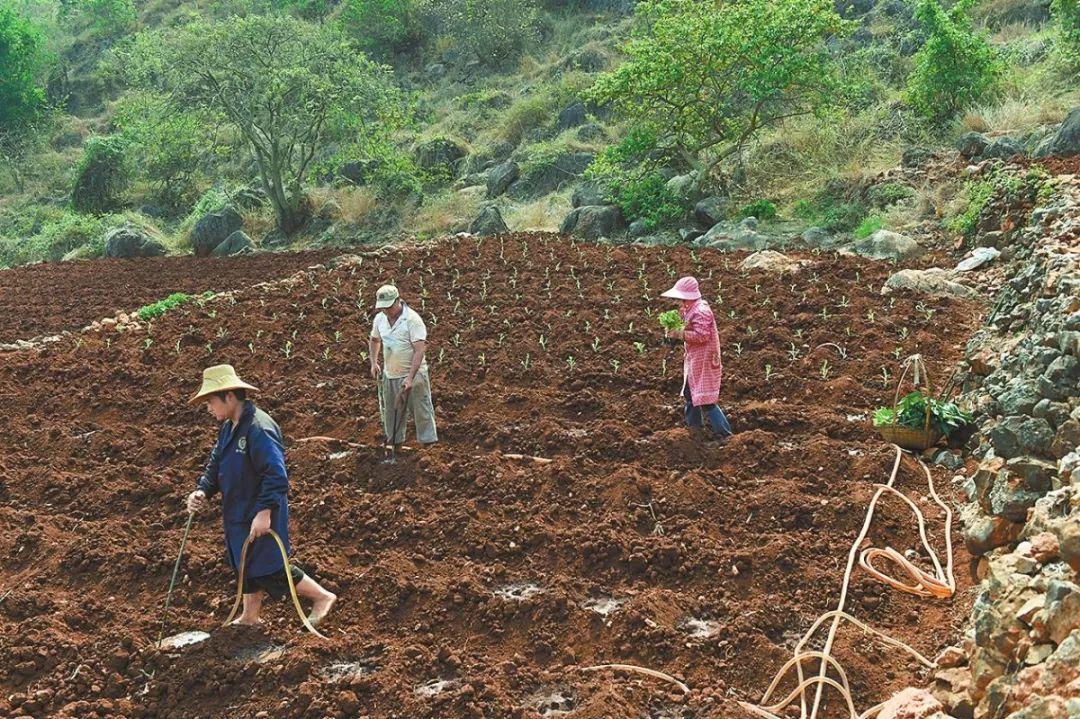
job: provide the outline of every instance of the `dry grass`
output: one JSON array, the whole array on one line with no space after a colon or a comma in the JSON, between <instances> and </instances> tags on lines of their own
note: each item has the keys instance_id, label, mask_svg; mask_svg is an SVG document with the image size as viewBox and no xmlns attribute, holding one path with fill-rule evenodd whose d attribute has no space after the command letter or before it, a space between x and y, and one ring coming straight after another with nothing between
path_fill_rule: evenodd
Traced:
<instances>
[{"instance_id":1,"label":"dry grass","mask_svg":"<svg viewBox=\"0 0 1080 719\"><path fill-rule=\"evenodd\" d=\"M471 187L456 191L448 191L426 199L424 204L417 210L415 215L407 221L407 229L416 234L437 235L457 230L463 227L467 227L476 216L485 198L486 189L482 187Z\"/></svg>"},{"instance_id":2,"label":"dry grass","mask_svg":"<svg viewBox=\"0 0 1080 719\"><path fill-rule=\"evenodd\" d=\"M316 216L327 216L332 219L354 226L361 224L370 212L376 208L377 204L376 196L370 188L360 187L320 187L309 190L308 195L312 203L313 211Z\"/></svg>"},{"instance_id":3,"label":"dry grass","mask_svg":"<svg viewBox=\"0 0 1080 719\"><path fill-rule=\"evenodd\" d=\"M962 120L962 125L965 130L987 133L1002 134L1030 131L1042 126L1061 122L1069 110L1070 104L1067 97L1052 97L1044 95L1029 94L1023 91L1007 96L998 102L974 108L966 113Z\"/></svg>"},{"instance_id":4,"label":"dry grass","mask_svg":"<svg viewBox=\"0 0 1080 719\"><path fill-rule=\"evenodd\" d=\"M569 193L564 192L550 195L535 201L515 206L508 210L504 216L508 227L515 231L557 231L565 217L572 209Z\"/></svg>"}]
</instances>

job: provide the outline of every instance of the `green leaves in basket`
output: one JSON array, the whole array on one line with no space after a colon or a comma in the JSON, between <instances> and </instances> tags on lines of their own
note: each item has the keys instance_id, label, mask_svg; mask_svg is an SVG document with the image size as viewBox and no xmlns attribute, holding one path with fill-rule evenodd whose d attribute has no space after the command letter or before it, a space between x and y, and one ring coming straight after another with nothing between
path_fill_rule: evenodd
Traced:
<instances>
[{"instance_id":1,"label":"green leaves in basket","mask_svg":"<svg viewBox=\"0 0 1080 719\"><path fill-rule=\"evenodd\" d=\"M677 310L664 311L658 315L658 319L661 325L664 329L682 329L684 324Z\"/></svg>"},{"instance_id":2,"label":"green leaves in basket","mask_svg":"<svg viewBox=\"0 0 1080 719\"><path fill-rule=\"evenodd\" d=\"M972 416L953 403L926 397L921 391L914 391L899 400L895 409L884 407L879 408L874 412L873 422L874 426L889 426L893 425L921 430L926 424L927 401L930 407L930 426L946 437L972 421Z\"/></svg>"}]
</instances>

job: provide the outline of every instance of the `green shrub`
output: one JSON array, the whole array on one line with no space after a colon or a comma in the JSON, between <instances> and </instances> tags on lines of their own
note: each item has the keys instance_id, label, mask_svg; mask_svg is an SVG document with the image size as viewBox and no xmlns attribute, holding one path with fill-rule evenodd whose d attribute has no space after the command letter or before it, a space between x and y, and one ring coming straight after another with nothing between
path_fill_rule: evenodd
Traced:
<instances>
[{"instance_id":1,"label":"green shrub","mask_svg":"<svg viewBox=\"0 0 1080 719\"><path fill-rule=\"evenodd\" d=\"M75 169L75 180L72 192L72 203L75 210L86 213L101 214L115 208L118 203L119 192L128 184L128 169L125 162L125 143L122 137L121 136L92 137L86 144L83 155Z\"/></svg>"},{"instance_id":2,"label":"green shrub","mask_svg":"<svg viewBox=\"0 0 1080 719\"><path fill-rule=\"evenodd\" d=\"M871 215L864 218L853 231L853 236L857 239L862 239L868 237L879 230L883 228L883 222L881 218L876 215Z\"/></svg>"},{"instance_id":3,"label":"green shrub","mask_svg":"<svg viewBox=\"0 0 1080 719\"><path fill-rule=\"evenodd\" d=\"M678 199L667 187L666 180L655 169L665 154L657 145L657 133L649 126L638 126L632 128L619 142L606 148L599 153L586 171L586 177L601 184L608 195L614 199L629 220L643 219L648 230L679 219L685 211Z\"/></svg>"},{"instance_id":4,"label":"green shrub","mask_svg":"<svg viewBox=\"0 0 1080 719\"><path fill-rule=\"evenodd\" d=\"M1005 67L983 32L975 32L968 11L976 0L958 0L946 11L938 0L915 0L915 15L927 34L927 39L915 56L915 67L908 77L906 95L907 102L920 115L936 122L942 122L975 103L993 96L998 90L1004 75Z\"/></svg>"},{"instance_id":5,"label":"green shrub","mask_svg":"<svg viewBox=\"0 0 1080 719\"><path fill-rule=\"evenodd\" d=\"M914 190L906 185L892 182L882 184L871 187L867 194L869 202L875 207L882 208L907 200L914 196Z\"/></svg>"},{"instance_id":6,"label":"green shrub","mask_svg":"<svg viewBox=\"0 0 1080 719\"><path fill-rule=\"evenodd\" d=\"M643 220L646 229L650 230L679 220L685 211L679 200L668 188L665 178L657 173L649 173L641 177L626 181L611 189L614 198L625 216L632 220Z\"/></svg>"},{"instance_id":7,"label":"green shrub","mask_svg":"<svg viewBox=\"0 0 1080 719\"><path fill-rule=\"evenodd\" d=\"M1055 22L1058 44L1062 56L1071 65L1075 66L1080 65L1080 0L1053 0L1051 7L1051 12Z\"/></svg>"},{"instance_id":8,"label":"green shrub","mask_svg":"<svg viewBox=\"0 0 1080 719\"><path fill-rule=\"evenodd\" d=\"M774 203L765 199L759 199L747 204L740 208L737 214L740 217L748 217L752 216L760 220L774 220L777 216L777 209Z\"/></svg>"},{"instance_id":9,"label":"green shrub","mask_svg":"<svg viewBox=\"0 0 1080 719\"><path fill-rule=\"evenodd\" d=\"M533 0L419 0L419 5L428 34L450 42L455 49L488 65L499 66L517 57L527 48L536 45L539 39L537 3Z\"/></svg>"},{"instance_id":10,"label":"green shrub","mask_svg":"<svg viewBox=\"0 0 1080 719\"><path fill-rule=\"evenodd\" d=\"M948 230L967 237L975 235L979 219L984 209L996 195L1005 198L1007 203L1032 204L1046 200L1053 188L1053 178L1041 167L1034 167L1021 174L999 170L979 179L968 180L960 194L962 209L954 215L946 219L944 224Z\"/></svg>"},{"instance_id":11,"label":"green shrub","mask_svg":"<svg viewBox=\"0 0 1080 719\"><path fill-rule=\"evenodd\" d=\"M88 23L91 30L96 34L107 36L119 35L133 28L137 20L137 14L132 0L60 0L60 17L70 23Z\"/></svg>"},{"instance_id":12,"label":"green shrub","mask_svg":"<svg viewBox=\"0 0 1080 719\"><path fill-rule=\"evenodd\" d=\"M9 237L0 238L0 265L9 266L41 261L57 261L74 250L82 247L88 256L101 256L104 251L104 233L118 218L87 215L52 207L42 207L35 211L23 210L34 219L29 228L11 228Z\"/></svg>"},{"instance_id":13,"label":"green shrub","mask_svg":"<svg viewBox=\"0 0 1080 719\"><path fill-rule=\"evenodd\" d=\"M149 321L161 317L169 310L184 303L191 301L193 297L184 293L174 293L163 299L142 307L136 313L141 321Z\"/></svg>"},{"instance_id":14,"label":"green shrub","mask_svg":"<svg viewBox=\"0 0 1080 719\"><path fill-rule=\"evenodd\" d=\"M364 51L376 57L387 58L418 43L421 36L416 0L344 0L339 18L346 32L357 39L360 46Z\"/></svg>"}]
</instances>

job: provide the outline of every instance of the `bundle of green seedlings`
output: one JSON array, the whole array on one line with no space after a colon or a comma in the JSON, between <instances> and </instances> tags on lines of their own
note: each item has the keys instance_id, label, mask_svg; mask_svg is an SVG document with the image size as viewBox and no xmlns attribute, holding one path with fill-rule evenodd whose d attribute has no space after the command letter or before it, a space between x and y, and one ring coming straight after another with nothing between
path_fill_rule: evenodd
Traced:
<instances>
[{"instance_id":1,"label":"bundle of green seedlings","mask_svg":"<svg viewBox=\"0 0 1080 719\"><path fill-rule=\"evenodd\" d=\"M662 327L666 330L680 330L684 328L685 324L681 318L677 310L669 310L659 314L658 319Z\"/></svg>"},{"instance_id":2,"label":"bundle of green seedlings","mask_svg":"<svg viewBox=\"0 0 1080 719\"><path fill-rule=\"evenodd\" d=\"M929 397L920 391L913 391L900 399L895 408L887 407L880 407L874 412L873 423L874 427L896 426L921 429L925 426L927 418L927 406L929 402L930 427L946 437L963 428L973 420L971 414L962 410L954 403Z\"/></svg>"}]
</instances>

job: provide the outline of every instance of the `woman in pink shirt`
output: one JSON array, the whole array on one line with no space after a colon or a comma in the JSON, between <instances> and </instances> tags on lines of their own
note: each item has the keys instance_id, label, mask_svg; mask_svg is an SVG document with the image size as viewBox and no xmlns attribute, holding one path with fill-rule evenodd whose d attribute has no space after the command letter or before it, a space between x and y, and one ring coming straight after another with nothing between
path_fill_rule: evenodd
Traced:
<instances>
[{"instance_id":1,"label":"woman in pink shirt","mask_svg":"<svg viewBox=\"0 0 1080 719\"><path fill-rule=\"evenodd\" d=\"M669 339L684 340L684 380L682 392L685 402L685 422L693 429L703 429L703 412L708 416L709 424L715 437L721 439L731 436L732 432L728 419L717 404L722 377L722 366L718 333L714 315L708 303L701 297L698 282L693 276L682 277L670 290L663 293L663 297L681 300L679 313L684 325L683 329L668 330L665 334Z\"/></svg>"}]
</instances>

